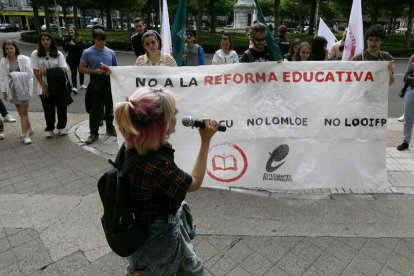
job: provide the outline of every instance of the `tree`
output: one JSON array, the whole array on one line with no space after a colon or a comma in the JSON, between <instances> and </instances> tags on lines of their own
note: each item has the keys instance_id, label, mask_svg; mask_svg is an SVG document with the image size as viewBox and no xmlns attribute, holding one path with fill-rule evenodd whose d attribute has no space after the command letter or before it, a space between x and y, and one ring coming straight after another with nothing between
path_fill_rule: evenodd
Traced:
<instances>
[{"instance_id":1,"label":"tree","mask_svg":"<svg viewBox=\"0 0 414 276\"><path fill-rule=\"evenodd\" d=\"M73 5L73 0L56 0L57 4L61 6L63 15L63 20L66 26L68 24L67 15L71 10Z\"/></svg>"},{"instance_id":2,"label":"tree","mask_svg":"<svg viewBox=\"0 0 414 276\"><path fill-rule=\"evenodd\" d=\"M408 26L406 34L406 48L409 49L410 49L411 43L412 32L413 28L413 24L414 8L414 3L411 2L410 6L409 4L408 22Z\"/></svg>"},{"instance_id":3,"label":"tree","mask_svg":"<svg viewBox=\"0 0 414 276\"><path fill-rule=\"evenodd\" d=\"M280 24L280 12L281 6L280 8L281 2L281 0L274 0L274 31L276 34L277 30L277 29Z\"/></svg>"},{"instance_id":4,"label":"tree","mask_svg":"<svg viewBox=\"0 0 414 276\"><path fill-rule=\"evenodd\" d=\"M39 0L32 0L31 3L33 9L34 17L34 25L37 33L40 34L39 14Z\"/></svg>"}]
</instances>

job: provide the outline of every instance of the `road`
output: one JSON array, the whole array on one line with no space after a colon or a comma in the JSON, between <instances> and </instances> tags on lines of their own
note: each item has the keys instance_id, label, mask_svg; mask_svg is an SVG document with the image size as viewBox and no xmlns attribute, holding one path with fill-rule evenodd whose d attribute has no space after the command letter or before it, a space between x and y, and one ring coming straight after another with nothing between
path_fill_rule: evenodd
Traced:
<instances>
[{"instance_id":1,"label":"road","mask_svg":"<svg viewBox=\"0 0 414 276\"><path fill-rule=\"evenodd\" d=\"M407 67L408 57L404 58L396 58L395 63L396 67L395 72L395 78L396 80L394 84L390 86L389 95L388 117L394 118L402 115L402 101L398 94L399 91L402 86L402 82L406 67ZM79 95L74 96L74 102L68 108L68 113L85 113L84 102L84 97L85 91L81 89ZM131 52L117 52L117 59L119 64L125 66L134 64L135 60L135 55ZM36 47L35 45L24 43L19 43L18 45L22 54L29 56ZM20 38L20 33L16 32L17 33L1 33L0 38L0 44L6 39L13 39L19 42ZM33 97L33 99L30 108L31 111L43 111L39 97ZM207 55L207 64L211 63L212 55ZM11 110L15 110L15 107L7 103L7 107ZM88 83L90 77L86 74L85 83Z\"/></svg>"}]
</instances>

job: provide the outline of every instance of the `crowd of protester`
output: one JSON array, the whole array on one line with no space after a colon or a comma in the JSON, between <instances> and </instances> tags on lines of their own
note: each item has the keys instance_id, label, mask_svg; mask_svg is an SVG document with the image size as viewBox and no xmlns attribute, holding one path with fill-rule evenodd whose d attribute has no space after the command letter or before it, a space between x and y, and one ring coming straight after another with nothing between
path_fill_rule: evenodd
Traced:
<instances>
[{"instance_id":1,"label":"crowd of protester","mask_svg":"<svg viewBox=\"0 0 414 276\"><path fill-rule=\"evenodd\" d=\"M109 48L106 42L105 26L97 24L92 27L92 41L86 43L74 26L69 26L67 35L63 39L63 50L67 53L66 57L58 49L53 37L44 31L39 37L37 48L29 58L21 54L15 42L8 40L3 43L3 57L0 64L0 91L3 99L15 105L21 121L21 139L24 144L32 143L30 136L34 133L29 118L28 111L33 91L41 98L45 119L45 137L49 138L53 137L55 128L59 136L66 136L67 108L68 103L62 102L55 90L51 92L48 83L48 73L54 68L61 68L71 77L72 93L76 94L85 90L85 106L89 116L90 137L84 142L91 145L99 138L98 129L106 121L106 135L117 136L113 123L113 106L108 66L118 66L115 52ZM291 42L286 35L287 27L282 24L276 30L274 41L280 50L285 61L341 61L347 30L343 32L342 39L333 44L331 48L327 48L328 42L323 36L316 36L311 43L297 39ZM218 43L219 49L213 54L212 65L221 65L237 63L264 62L273 60L267 40L268 26L254 20L248 35L250 42L248 49L239 54L233 49L231 35L223 32ZM175 59L170 55L162 53L161 48L162 43L160 35L155 31L147 29L141 17L134 20L136 33L131 38L132 48L137 58L135 64L141 66L177 66ZM394 81L393 72L393 57L380 49L385 37L385 30L380 26L371 26L364 35L368 46L367 50L352 59L361 61L382 60L390 61L390 84ZM181 66L198 66L207 64L203 46L196 42L196 29L188 29L185 34L185 44ZM3 121L12 123L17 121L8 112L0 97L0 111L4 121L0 120L0 140L5 138ZM405 136L404 143L398 150L408 148L409 139ZM84 73L90 75L89 86L85 85ZM399 120L409 125L411 120L404 120L404 115ZM404 114L412 108L404 104ZM405 79L406 87L411 87ZM80 86L78 90L78 74ZM57 114L57 125L55 122ZM414 60L414 56L409 60Z\"/></svg>"}]
</instances>

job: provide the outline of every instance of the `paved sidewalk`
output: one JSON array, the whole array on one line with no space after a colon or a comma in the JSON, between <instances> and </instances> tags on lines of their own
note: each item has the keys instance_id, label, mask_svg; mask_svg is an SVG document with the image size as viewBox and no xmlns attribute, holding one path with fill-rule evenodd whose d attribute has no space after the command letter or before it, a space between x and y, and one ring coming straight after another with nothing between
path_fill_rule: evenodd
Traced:
<instances>
[{"instance_id":1,"label":"paved sidewalk","mask_svg":"<svg viewBox=\"0 0 414 276\"><path fill-rule=\"evenodd\" d=\"M187 199L192 207L199 232L195 240L195 247L211 275L414 275L414 192L414 151L399 152L394 148L400 141L402 124L390 118L387 154L387 169L390 188L382 192L330 189L313 191L282 191L270 193L238 193L227 190L202 189L195 193L190 193ZM35 132L32 145L24 146L19 139L19 122L5 124L6 139L0 142L0 275L125 275L126 260L118 257L107 247L99 221L102 211L96 188L97 179L110 166L105 160L116 153L115 139L102 134L97 143L87 147L82 141L87 137L87 114L69 114L69 136L47 139L43 137L44 119L42 113L29 113ZM19 118L15 112L11 112L14 117Z\"/></svg>"}]
</instances>

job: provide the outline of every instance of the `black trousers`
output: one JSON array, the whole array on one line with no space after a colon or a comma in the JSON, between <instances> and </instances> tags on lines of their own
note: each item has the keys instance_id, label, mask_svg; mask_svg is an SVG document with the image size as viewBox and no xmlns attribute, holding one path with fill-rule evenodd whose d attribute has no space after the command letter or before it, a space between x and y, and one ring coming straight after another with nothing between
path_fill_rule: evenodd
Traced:
<instances>
[{"instance_id":1,"label":"black trousers","mask_svg":"<svg viewBox=\"0 0 414 276\"><path fill-rule=\"evenodd\" d=\"M71 62L72 63L68 63L71 71L71 78L72 84L74 88L77 88L77 76L78 72L79 62L75 63ZM79 72L80 85L83 85L84 83L84 74Z\"/></svg>"},{"instance_id":2,"label":"black trousers","mask_svg":"<svg viewBox=\"0 0 414 276\"><path fill-rule=\"evenodd\" d=\"M93 134L98 135L99 125L99 121L101 120L103 112L105 111L104 115L104 119L106 122L106 128L110 129L114 128L113 123L114 116L113 115L113 102L112 97L110 80L109 76L99 76L91 75L87 93L90 93L89 97L90 103L89 121L90 133Z\"/></svg>"},{"instance_id":3,"label":"black trousers","mask_svg":"<svg viewBox=\"0 0 414 276\"><path fill-rule=\"evenodd\" d=\"M40 96L41 99L45 117L46 125L45 131L52 131L55 129L56 113L57 113L58 122L56 126L57 129L63 129L66 127L67 121L67 105L58 101L55 96L49 95L47 97L43 96Z\"/></svg>"}]
</instances>

